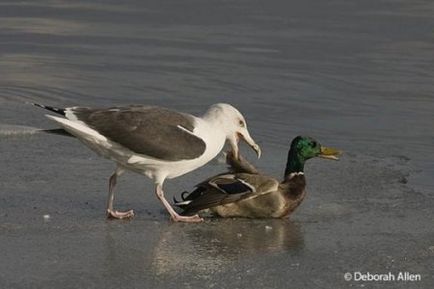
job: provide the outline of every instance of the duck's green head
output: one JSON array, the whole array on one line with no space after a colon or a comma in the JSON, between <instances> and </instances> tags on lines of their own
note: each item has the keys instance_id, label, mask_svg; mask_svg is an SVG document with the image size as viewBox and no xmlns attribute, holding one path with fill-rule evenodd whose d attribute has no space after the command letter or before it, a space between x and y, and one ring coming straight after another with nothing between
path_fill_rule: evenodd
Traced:
<instances>
[{"instance_id":1,"label":"duck's green head","mask_svg":"<svg viewBox=\"0 0 434 289\"><path fill-rule=\"evenodd\" d=\"M291 150L295 151L299 157L305 160L315 157L320 157L329 159L338 160L338 156L342 153L340 151L335 149L322 146L319 142L314 139L310 137L304 136L298 136L294 138L291 144Z\"/></svg>"},{"instance_id":2,"label":"duck's green head","mask_svg":"<svg viewBox=\"0 0 434 289\"><path fill-rule=\"evenodd\" d=\"M310 137L304 136L298 136L292 140L290 149L288 155L288 159L286 168L285 175L295 172L303 172L304 168L304 164L306 160L316 157L326 158L327 159L338 160L338 156L342 153L339 150L332 148L322 146L319 142L314 139Z\"/></svg>"}]
</instances>

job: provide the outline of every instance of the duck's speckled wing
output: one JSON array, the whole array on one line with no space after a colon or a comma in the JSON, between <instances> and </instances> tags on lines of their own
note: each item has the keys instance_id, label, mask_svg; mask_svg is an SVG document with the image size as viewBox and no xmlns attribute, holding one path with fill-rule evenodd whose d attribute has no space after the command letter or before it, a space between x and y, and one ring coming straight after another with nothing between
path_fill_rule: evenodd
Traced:
<instances>
[{"instance_id":1,"label":"duck's speckled wing","mask_svg":"<svg viewBox=\"0 0 434 289\"><path fill-rule=\"evenodd\" d=\"M221 205L238 202L238 201L257 197L277 190L279 186L279 182L273 178L267 176L256 174L238 173L240 174L223 174L210 179L198 185L194 191L184 198L182 207L184 215L191 215L196 213L199 211Z\"/></svg>"}]
</instances>

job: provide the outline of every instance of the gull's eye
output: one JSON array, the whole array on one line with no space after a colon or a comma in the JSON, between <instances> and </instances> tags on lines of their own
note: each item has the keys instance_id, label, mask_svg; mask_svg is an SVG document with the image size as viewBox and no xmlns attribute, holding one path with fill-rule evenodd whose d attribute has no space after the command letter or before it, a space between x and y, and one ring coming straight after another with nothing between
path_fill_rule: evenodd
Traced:
<instances>
[{"instance_id":1,"label":"gull's eye","mask_svg":"<svg viewBox=\"0 0 434 289\"><path fill-rule=\"evenodd\" d=\"M239 120L239 123L240 127L245 127L245 124L243 120Z\"/></svg>"}]
</instances>

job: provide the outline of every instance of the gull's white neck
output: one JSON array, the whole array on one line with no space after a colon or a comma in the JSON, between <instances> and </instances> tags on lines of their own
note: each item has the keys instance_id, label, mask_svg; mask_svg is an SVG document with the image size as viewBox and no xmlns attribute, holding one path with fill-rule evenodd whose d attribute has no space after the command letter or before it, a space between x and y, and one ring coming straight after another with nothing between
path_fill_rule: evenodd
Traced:
<instances>
[{"instance_id":1,"label":"gull's white neck","mask_svg":"<svg viewBox=\"0 0 434 289\"><path fill-rule=\"evenodd\" d=\"M212 159L217 156L219 152L223 149L227 136L226 130L227 126L224 122L224 117L221 112L221 111L214 109L211 107L201 118L197 118L196 122L197 124L194 134L198 136L203 139L207 147L205 152L201 159L206 162Z\"/></svg>"}]
</instances>

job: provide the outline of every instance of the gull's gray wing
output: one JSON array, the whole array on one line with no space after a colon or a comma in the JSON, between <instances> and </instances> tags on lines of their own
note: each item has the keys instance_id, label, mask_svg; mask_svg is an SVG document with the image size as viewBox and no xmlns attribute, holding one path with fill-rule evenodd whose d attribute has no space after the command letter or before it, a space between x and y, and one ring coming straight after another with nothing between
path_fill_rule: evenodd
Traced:
<instances>
[{"instance_id":1,"label":"gull's gray wing","mask_svg":"<svg viewBox=\"0 0 434 289\"><path fill-rule=\"evenodd\" d=\"M200 138L192 134L194 127L194 117L190 115L159 107L134 105L125 107L114 107L106 109L94 109L82 107L65 108L65 115L68 119L81 121L91 128L97 131L102 135L136 153L167 161L176 161L196 158L203 154L206 148L205 142Z\"/></svg>"}]
</instances>

